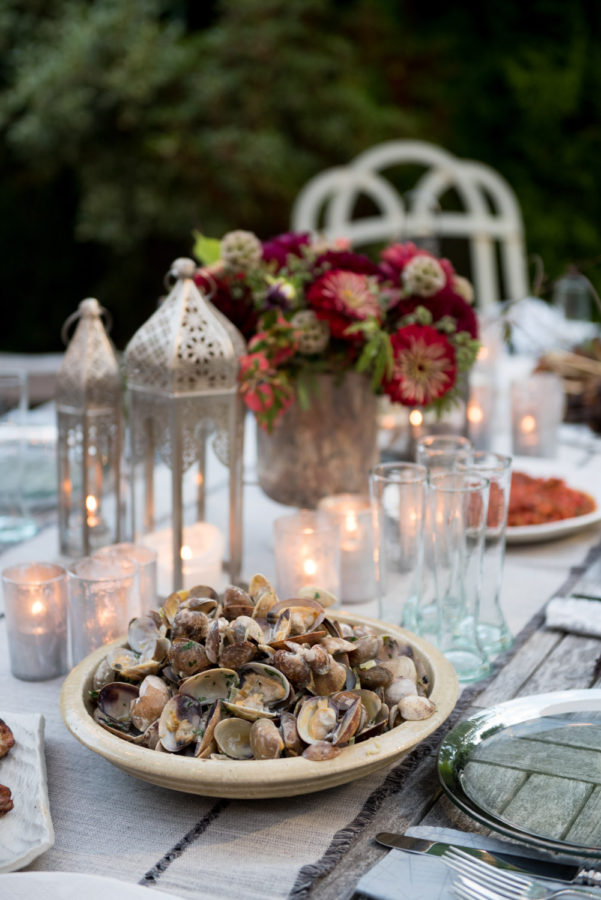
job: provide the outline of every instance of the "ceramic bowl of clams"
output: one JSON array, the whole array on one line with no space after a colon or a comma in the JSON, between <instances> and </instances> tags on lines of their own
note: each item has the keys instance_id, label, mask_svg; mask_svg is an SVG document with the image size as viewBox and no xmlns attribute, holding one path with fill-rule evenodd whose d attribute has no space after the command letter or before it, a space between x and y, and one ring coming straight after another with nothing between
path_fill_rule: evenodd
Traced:
<instances>
[{"instance_id":1,"label":"ceramic bowl of clams","mask_svg":"<svg viewBox=\"0 0 601 900\"><path fill-rule=\"evenodd\" d=\"M170 594L161 606L131 620L126 637L93 651L67 676L61 694L61 713L68 730L86 747L133 776L161 786L193 794L244 799L293 796L331 788L393 765L441 725L451 712L459 695L455 670L437 649L412 633L392 625L332 608L333 596L315 587L292 599L280 599L267 579L255 574L246 589L229 585L221 594L203 585Z\"/></svg>"}]
</instances>

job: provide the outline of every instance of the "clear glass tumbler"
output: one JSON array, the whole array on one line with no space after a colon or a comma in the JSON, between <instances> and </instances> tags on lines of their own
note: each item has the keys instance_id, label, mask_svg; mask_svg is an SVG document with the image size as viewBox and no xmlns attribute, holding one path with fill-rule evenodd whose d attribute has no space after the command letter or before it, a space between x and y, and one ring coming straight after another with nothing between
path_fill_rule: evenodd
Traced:
<instances>
[{"instance_id":1,"label":"clear glass tumbler","mask_svg":"<svg viewBox=\"0 0 601 900\"><path fill-rule=\"evenodd\" d=\"M430 473L437 471L446 471L452 469L459 453L464 454L472 449L472 445L469 439L463 436L454 434L438 435L433 434L422 437L416 443L416 462L426 467Z\"/></svg>"},{"instance_id":2,"label":"clear glass tumbler","mask_svg":"<svg viewBox=\"0 0 601 900\"><path fill-rule=\"evenodd\" d=\"M60 566L49 563L28 563L11 566L2 571L4 605L6 620L11 673L17 678L28 681L36 681L50 679L63 674L68 670L67 619L67 572Z\"/></svg>"},{"instance_id":3,"label":"clear glass tumbler","mask_svg":"<svg viewBox=\"0 0 601 900\"><path fill-rule=\"evenodd\" d=\"M74 666L96 648L126 634L129 622L139 612L139 580L137 563L130 559L84 557L72 563L68 570L69 578L69 631L71 662Z\"/></svg>"},{"instance_id":4,"label":"clear glass tumbler","mask_svg":"<svg viewBox=\"0 0 601 900\"><path fill-rule=\"evenodd\" d=\"M489 655L494 655L506 650L511 646L513 639L506 622L500 603L505 551L505 535L511 483L511 470L512 458L501 454L483 451L475 451L469 462L457 461L457 472L474 472L487 478L490 483L490 488L483 557L483 580L480 600L477 629L481 644Z\"/></svg>"},{"instance_id":5,"label":"clear glass tumbler","mask_svg":"<svg viewBox=\"0 0 601 900\"><path fill-rule=\"evenodd\" d=\"M477 626L482 583L482 565L489 492L489 480L479 474L450 472L431 475L428 490L429 526L432 530L432 542L438 626L437 645L454 666L461 682L477 681L490 671L488 656L479 639Z\"/></svg>"},{"instance_id":6,"label":"clear glass tumbler","mask_svg":"<svg viewBox=\"0 0 601 900\"><path fill-rule=\"evenodd\" d=\"M470 440L464 436L453 434L432 434L421 437L416 446L416 461L426 467L429 479L434 473L454 471L459 460L466 461L471 458L472 448ZM434 558L433 537L434 531L429 522L431 511L429 504L426 504L424 542L424 564L423 564L419 614L417 620L417 632L435 644L438 640L438 607L436 601L436 588L434 578Z\"/></svg>"},{"instance_id":7,"label":"clear glass tumbler","mask_svg":"<svg viewBox=\"0 0 601 900\"><path fill-rule=\"evenodd\" d=\"M423 543L427 472L424 466L410 463L384 463L373 468L370 473L370 489L373 513L376 572L380 619L395 625L402 625L413 631L419 631L420 594L423 560Z\"/></svg>"}]
</instances>

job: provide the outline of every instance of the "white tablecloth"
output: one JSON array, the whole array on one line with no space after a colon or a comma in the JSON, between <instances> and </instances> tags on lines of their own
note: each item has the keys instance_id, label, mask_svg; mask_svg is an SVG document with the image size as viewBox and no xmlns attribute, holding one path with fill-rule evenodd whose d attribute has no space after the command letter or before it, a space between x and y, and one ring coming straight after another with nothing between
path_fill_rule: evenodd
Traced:
<instances>
[{"instance_id":1,"label":"white tablecloth","mask_svg":"<svg viewBox=\"0 0 601 900\"><path fill-rule=\"evenodd\" d=\"M234 900L241 897L274 900L288 896L298 879L300 870L318 860L340 830L364 817L377 799L386 771L327 792L276 801L223 801L179 794L133 779L83 747L64 728L57 708L61 680L31 684L14 679L9 672L5 625L0 622L0 715L9 720L11 711L42 712L46 720L46 750L51 808L57 843L29 867L34 870L63 870L108 875L127 881L155 886L183 898ZM572 567L582 563L589 548L600 540L600 528L594 527L584 532L546 544L510 547L507 554L502 601L510 626L515 633L560 586ZM245 532L244 575L262 570L267 577L274 577L271 524L275 515L287 511L267 499L256 485L248 484L245 491ZM57 531L51 526L26 545L14 549L0 557L1 566L20 559L57 559ZM561 459L580 462L592 480L601 477L601 459L576 447L563 447ZM353 609L375 615L374 604Z\"/></svg>"}]
</instances>

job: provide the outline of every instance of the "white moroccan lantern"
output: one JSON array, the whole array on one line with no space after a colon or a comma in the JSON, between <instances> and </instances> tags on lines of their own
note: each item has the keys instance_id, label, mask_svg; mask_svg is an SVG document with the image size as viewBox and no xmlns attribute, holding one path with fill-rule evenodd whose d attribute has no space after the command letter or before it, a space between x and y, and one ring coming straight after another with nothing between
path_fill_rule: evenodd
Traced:
<instances>
[{"instance_id":1,"label":"white moroccan lantern","mask_svg":"<svg viewBox=\"0 0 601 900\"><path fill-rule=\"evenodd\" d=\"M231 582L239 579L242 549L243 406L238 390L238 358L246 352L245 342L235 326L211 305L194 284L195 263L188 258L174 261L169 275L177 281L166 300L130 340L125 352L129 405L132 467L131 490L134 541L151 545L158 551L159 589L161 593L161 572L167 556L169 575L168 591L208 582L211 566L221 555L215 541L216 525L205 523L206 448L210 436L216 456L227 467L229 483L229 559L227 567ZM190 482L190 471L197 476Z\"/></svg>"},{"instance_id":2,"label":"white moroccan lantern","mask_svg":"<svg viewBox=\"0 0 601 900\"><path fill-rule=\"evenodd\" d=\"M58 477L59 538L61 553L71 556L84 556L101 547L121 540L122 510L120 491L122 452L122 403L119 364L101 318L106 312L94 297L81 301L77 312L65 321L62 334L66 344L68 329L74 322L78 323L57 376L56 399L58 432L57 447Z\"/></svg>"}]
</instances>

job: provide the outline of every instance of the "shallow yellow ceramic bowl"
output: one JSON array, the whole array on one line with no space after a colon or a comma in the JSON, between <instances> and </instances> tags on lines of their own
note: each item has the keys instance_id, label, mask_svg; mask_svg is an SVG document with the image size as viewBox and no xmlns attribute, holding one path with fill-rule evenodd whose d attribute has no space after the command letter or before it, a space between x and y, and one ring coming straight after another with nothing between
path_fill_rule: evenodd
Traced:
<instances>
[{"instance_id":1,"label":"shallow yellow ceramic bowl","mask_svg":"<svg viewBox=\"0 0 601 900\"><path fill-rule=\"evenodd\" d=\"M440 726L452 711L459 693L457 677L451 664L430 644L407 631L364 617L329 610L329 617L351 624L368 624L381 632L401 637L424 662L432 683L430 696L436 705L436 712L428 719L403 723L388 732L346 748L333 760L314 762L300 757L271 760L229 761L192 758L158 752L129 743L107 731L94 721L88 694L92 687L93 674L101 660L112 646L123 644L123 640L96 650L74 668L65 681L60 696L61 714L68 729L85 746L131 775L163 787L199 795L246 799L293 796L322 790L360 778L394 763Z\"/></svg>"}]
</instances>

